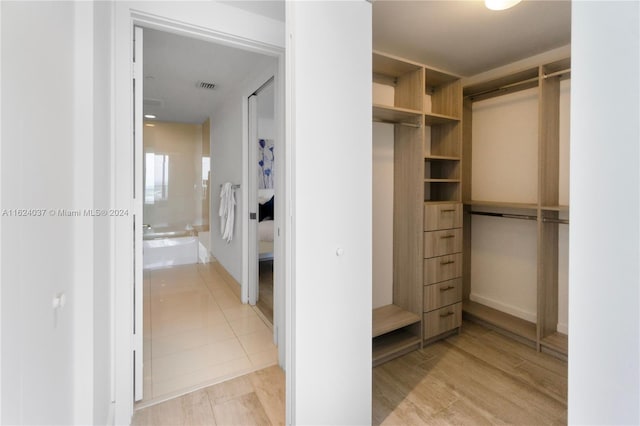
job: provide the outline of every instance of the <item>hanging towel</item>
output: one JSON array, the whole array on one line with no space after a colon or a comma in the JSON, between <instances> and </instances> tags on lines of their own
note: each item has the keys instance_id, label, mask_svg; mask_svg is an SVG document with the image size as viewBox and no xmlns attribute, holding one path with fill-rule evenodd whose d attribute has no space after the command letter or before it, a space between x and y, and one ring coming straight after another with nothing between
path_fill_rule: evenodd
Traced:
<instances>
[{"instance_id":1,"label":"hanging towel","mask_svg":"<svg viewBox=\"0 0 640 426\"><path fill-rule=\"evenodd\" d=\"M220 206L219 210L220 222L220 229L222 238L229 244L232 240L233 236L234 218L234 210L236 202L233 187L231 183L228 182L223 184L220 193Z\"/></svg>"}]
</instances>

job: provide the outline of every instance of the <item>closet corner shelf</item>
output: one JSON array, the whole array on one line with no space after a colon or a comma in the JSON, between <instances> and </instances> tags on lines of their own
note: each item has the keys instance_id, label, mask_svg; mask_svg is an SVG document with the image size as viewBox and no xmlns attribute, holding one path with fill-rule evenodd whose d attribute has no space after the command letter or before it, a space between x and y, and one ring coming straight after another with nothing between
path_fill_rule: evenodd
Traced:
<instances>
[{"instance_id":1,"label":"closet corner shelf","mask_svg":"<svg viewBox=\"0 0 640 426\"><path fill-rule=\"evenodd\" d=\"M390 106L377 104L374 104L372 113L374 121L396 124L409 124L418 127L421 125L421 118L422 114L420 111L409 109Z\"/></svg>"},{"instance_id":2,"label":"closet corner shelf","mask_svg":"<svg viewBox=\"0 0 640 426\"><path fill-rule=\"evenodd\" d=\"M373 310L373 326L372 335L374 338L409 325L420 322L421 321L421 317L396 305L391 304Z\"/></svg>"},{"instance_id":3,"label":"closet corner shelf","mask_svg":"<svg viewBox=\"0 0 640 426\"><path fill-rule=\"evenodd\" d=\"M373 366L378 365L407 351L419 348L421 343L420 337L413 335L407 331L403 330L398 330L373 340L372 349L372 356Z\"/></svg>"},{"instance_id":4,"label":"closet corner shelf","mask_svg":"<svg viewBox=\"0 0 640 426\"><path fill-rule=\"evenodd\" d=\"M462 157L447 156L429 155L425 155L425 160L428 161L460 161Z\"/></svg>"},{"instance_id":5,"label":"closet corner shelf","mask_svg":"<svg viewBox=\"0 0 640 426\"><path fill-rule=\"evenodd\" d=\"M425 113L425 125L429 126L460 122L460 118L440 114L432 113Z\"/></svg>"},{"instance_id":6,"label":"closet corner shelf","mask_svg":"<svg viewBox=\"0 0 640 426\"><path fill-rule=\"evenodd\" d=\"M531 203L520 203L504 202L488 201L472 200L463 201L465 205L482 207L499 208L504 208L526 210L537 210L537 204Z\"/></svg>"},{"instance_id":7,"label":"closet corner shelf","mask_svg":"<svg viewBox=\"0 0 640 426\"><path fill-rule=\"evenodd\" d=\"M497 310L470 300L465 300L463 303L463 312L466 314L483 322L524 338L532 342L536 343L536 324Z\"/></svg>"},{"instance_id":8,"label":"closet corner shelf","mask_svg":"<svg viewBox=\"0 0 640 426\"><path fill-rule=\"evenodd\" d=\"M568 336L558 332L552 334L541 339L541 345L566 355L568 354Z\"/></svg>"}]
</instances>

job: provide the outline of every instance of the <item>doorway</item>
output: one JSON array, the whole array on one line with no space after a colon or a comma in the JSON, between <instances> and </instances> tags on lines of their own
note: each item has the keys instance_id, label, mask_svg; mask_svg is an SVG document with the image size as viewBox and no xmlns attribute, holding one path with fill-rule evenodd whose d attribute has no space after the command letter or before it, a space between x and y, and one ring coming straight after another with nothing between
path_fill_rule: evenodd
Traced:
<instances>
[{"instance_id":1,"label":"doorway","mask_svg":"<svg viewBox=\"0 0 640 426\"><path fill-rule=\"evenodd\" d=\"M144 115L143 146L137 149L136 169L141 175L140 196L143 230L138 247L143 247L142 260L145 267L141 303L143 337L141 366L136 377L137 400L141 398L143 406L278 363L278 352L273 342L272 332L257 314L254 307L242 303L240 292L246 246L242 213L246 206L247 179L243 170L243 108L247 93L265 73L274 73L278 61L273 57L152 29L137 30L136 44L142 44L142 75L138 80L143 81L141 110ZM236 222L223 239L220 218L220 188L230 182L235 203Z\"/></svg>"},{"instance_id":2,"label":"doorway","mask_svg":"<svg viewBox=\"0 0 640 426\"><path fill-rule=\"evenodd\" d=\"M275 199L279 199L277 180L277 168L278 142L276 135L274 79L270 78L248 98L248 134L249 168L250 236L250 254L251 260L249 275L249 302L255 305L267 322L273 325L274 319L274 271L275 251L274 242L278 231L276 217Z\"/></svg>"}]
</instances>

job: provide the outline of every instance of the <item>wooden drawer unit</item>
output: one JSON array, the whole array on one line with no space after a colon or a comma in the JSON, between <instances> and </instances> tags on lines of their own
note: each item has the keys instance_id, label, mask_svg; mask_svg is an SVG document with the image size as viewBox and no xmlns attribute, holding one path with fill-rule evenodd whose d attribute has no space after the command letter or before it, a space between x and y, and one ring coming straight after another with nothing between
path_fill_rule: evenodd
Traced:
<instances>
[{"instance_id":1,"label":"wooden drawer unit","mask_svg":"<svg viewBox=\"0 0 640 426\"><path fill-rule=\"evenodd\" d=\"M455 279L446 281L430 285L424 287L423 298L423 307L425 312L427 312L462 301L462 278L457 278Z\"/></svg>"},{"instance_id":2,"label":"wooden drawer unit","mask_svg":"<svg viewBox=\"0 0 640 426\"><path fill-rule=\"evenodd\" d=\"M427 285L449 280L462 276L462 254L455 254L451 255L443 256L427 259L424 262L424 268L423 272L424 276L424 284Z\"/></svg>"},{"instance_id":3,"label":"wooden drawer unit","mask_svg":"<svg viewBox=\"0 0 640 426\"><path fill-rule=\"evenodd\" d=\"M454 229L438 231L425 232L423 241L424 247L424 258L428 258L450 254L458 253L462 253L462 228Z\"/></svg>"},{"instance_id":4,"label":"wooden drawer unit","mask_svg":"<svg viewBox=\"0 0 640 426\"><path fill-rule=\"evenodd\" d=\"M423 320L424 318L423 338L426 340L448 331L452 330L461 326L462 316L462 303L460 302L424 314Z\"/></svg>"},{"instance_id":5,"label":"wooden drawer unit","mask_svg":"<svg viewBox=\"0 0 640 426\"><path fill-rule=\"evenodd\" d=\"M439 203L435 204L431 203L425 203L424 208L424 231L431 231L456 228L462 227L462 204L458 203Z\"/></svg>"}]
</instances>

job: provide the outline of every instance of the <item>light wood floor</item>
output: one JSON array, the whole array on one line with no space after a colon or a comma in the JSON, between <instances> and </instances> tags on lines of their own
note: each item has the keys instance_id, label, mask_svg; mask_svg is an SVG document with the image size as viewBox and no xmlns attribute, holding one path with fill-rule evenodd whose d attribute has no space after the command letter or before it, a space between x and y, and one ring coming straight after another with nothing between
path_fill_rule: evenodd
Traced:
<instances>
[{"instance_id":1,"label":"light wood floor","mask_svg":"<svg viewBox=\"0 0 640 426\"><path fill-rule=\"evenodd\" d=\"M377 367L373 371L373 424L396 425L450 424L461 425L494 424L535 425L550 424L567 424L567 363L542 353L481 326L465 321L462 333Z\"/></svg>"},{"instance_id":2,"label":"light wood floor","mask_svg":"<svg viewBox=\"0 0 640 426\"><path fill-rule=\"evenodd\" d=\"M256 305L257 307L263 314L269 322L273 324L273 260L268 260L259 262L259 294L258 301Z\"/></svg>"},{"instance_id":3,"label":"light wood floor","mask_svg":"<svg viewBox=\"0 0 640 426\"><path fill-rule=\"evenodd\" d=\"M232 380L208 387L162 403L139 410L135 413L132 426L165 426L187 425L191 426L238 425L246 426L251 425L283 425L285 421L285 380L283 371L276 365Z\"/></svg>"},{"instance_id":4,"label":"light wood floor","mask_svg":"<svg viewBox=\"0 0 640 426\"><path fill-rule=\"evenodd\" d=\"M567 424L567 363L533 349L481 326L464 321L462 333L413 352L373 369L373 408L372 417L374 425L450 425L504 424L523 425ZM133 425L258 425L283 424L285 408L284 375L278 366L270 368L138 411L134 418Z\"/></svg>"}]
</instances>

